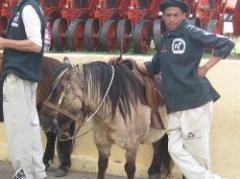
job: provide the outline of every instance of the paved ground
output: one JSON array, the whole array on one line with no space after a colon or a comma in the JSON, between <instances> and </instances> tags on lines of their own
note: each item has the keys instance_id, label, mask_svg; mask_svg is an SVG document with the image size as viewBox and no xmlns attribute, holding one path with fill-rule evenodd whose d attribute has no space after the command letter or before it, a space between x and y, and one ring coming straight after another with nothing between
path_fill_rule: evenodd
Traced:
<instances>
[{"instance_id":1,"label":"paved ground","mask_svg":"<svg viewBox=\"0 0 240 179\"><path fill-rule=\"evenodd\" d=\"M70 171L66 177L62 177L60 178L54 177L54 175L55 169L51 168L47 173L48 177L48 179L96 179L97 177L98 176L94 173L78 172L74 171ZM11 166L10 162L2 161L0 159L0 179L11 179L11 177L13 174L13 170ZM106 178L107 179L126 179L126 177L122 177L116 176L107 175ZM240 179L239 177L222 177L222 179ZM181 179L180 175L167 178L168 179ZM145 178L135 178L138 179L147 179Z\"/></svg>"},{"instance_id":2,"label":"paved ground","mask_svg":"<svg viewBox=\"0 0 240 179\"><path fill-rule=\"evenodd\" d=\"M13 170L10 163L5 161L0 161L0 179L11 179L11 175L12 176L14 171ZM96 178L96 174L91 173L77 172L72 171L65 177L60 178L63 179L94 179ZM49 179L56 179L58 178L54 177L54 169L49 169L51 170L47 172L48 178ZM105 178L110 179L124 179L124 177L109 176L109 175Z\"/></svg>"}]
</instances>

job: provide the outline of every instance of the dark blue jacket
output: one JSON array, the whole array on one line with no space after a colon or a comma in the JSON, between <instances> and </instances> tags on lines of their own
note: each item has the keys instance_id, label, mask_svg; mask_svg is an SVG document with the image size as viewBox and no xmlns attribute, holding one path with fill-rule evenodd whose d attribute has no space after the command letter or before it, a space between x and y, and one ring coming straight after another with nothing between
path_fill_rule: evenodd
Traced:
<instances>
[{"instance_id":1,"label":"dark blue jacket","mask_svg":"<svg viewBox=\"0 0 240 179\"><path fill-rule=\"evenodd\" d=\"M226 58L234 47L234 43L232 41L225 37L207 32L197 27L190 25L185 21L183 22L176 31L168 32L163 35L157 48L157 52L151 62L146 62L145 64L149 73L156 74L161 72L163 81L163 93L168 113L170 113L190 109L198 107L212 100L216 101L220 96L212 86L206 77L202 77L198 76L197 71L205 48L213 48L213 55L219 57Z\"/></svg>"},{"instance_id":2,"label":"dark blue jacket","mask_svg":"<svg viewBox=\"0 0 240 179\"><path fill-rule=\"evenodd\" d=\"M39 53L27 52L20 51L13 49L9 48L5 48L4 50L3 57L3 78L5 78L9 73L13 73L23 79L35 82L39 81L41 74L41 67L43 55L43 48ZM44 39L45 28L44 17L40 9L40 7L38 1L34 0L23 0L15 9L13 12L13 18L10 20L7 31L6 36L7 39L19 40L23 40L27 39L27 37L24 26L22 18L22 12L23 8L27 5L31 5L36 11L38 15L40 18L41 23L41 27L42 47L43 47Z\"/></svg>"}]
</instances>

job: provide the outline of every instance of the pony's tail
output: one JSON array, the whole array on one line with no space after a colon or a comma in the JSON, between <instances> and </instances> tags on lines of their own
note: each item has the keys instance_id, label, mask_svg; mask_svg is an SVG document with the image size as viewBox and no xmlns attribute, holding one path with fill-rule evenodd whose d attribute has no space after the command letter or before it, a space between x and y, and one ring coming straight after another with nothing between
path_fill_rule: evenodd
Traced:
<instances>
[{"instance_id":1,"label":"pony's tail","mask_svg":"<svg viewBox=\"0 0 240 179\"><path fill-rule=\"evenodd\" d=\"M168 151L168 137L166 133L163 137L156 142L152 144L153 146L153 159L148 171L149 176L154 175L158 175L163 176L165 177L170 175L172 171L173 163L173 162Z\"/></svg>"}]
</instances>

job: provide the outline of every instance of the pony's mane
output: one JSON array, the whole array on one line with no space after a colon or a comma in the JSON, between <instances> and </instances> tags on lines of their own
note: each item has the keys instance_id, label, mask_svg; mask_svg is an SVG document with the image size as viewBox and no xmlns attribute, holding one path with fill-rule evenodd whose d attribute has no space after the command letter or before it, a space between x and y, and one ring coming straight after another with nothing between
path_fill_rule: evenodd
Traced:
<instances>
[{"instance_id":1,"label":"pony's mane","mask_svg":"<svg viewBox=\"0 0 240 179\"><path fill-rule=\"evenodd\" d=\"M109 106L113 117L114 117L118 107L120 112L125 120L127 116L131 116L131 106L135 106L143 94L144 90L140 83L138 78L124 65L117 64L114 65L115 73L114 79L111 87L109 91L106 104L109 110ZM111 80L112 74L112 69L110 65L104 62L97 61L97 62L88 63L83 65L83 70L86 88L85 91L88 95L89 100L98 105L103 98L105 94Z\"/></svg>"}]
</instances>

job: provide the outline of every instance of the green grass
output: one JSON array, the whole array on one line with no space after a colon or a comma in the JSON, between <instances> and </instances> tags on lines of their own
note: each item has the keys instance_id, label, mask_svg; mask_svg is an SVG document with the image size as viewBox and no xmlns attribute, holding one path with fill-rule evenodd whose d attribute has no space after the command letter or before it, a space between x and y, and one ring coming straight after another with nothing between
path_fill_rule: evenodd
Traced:
<instances>
[{"instance_id":1,"label":"green grass","mask_svg":"<svg viewBox=\"0 0 240 179\"><path fill-rule=\"evenodd\" d=\"M232 52L231 54L231 58L232 57L236 58L240 60L240 37L236 38L237 37L233 38L233 40L235 43L235 47Z\"/></svg>"},{"instance_id":2,"label":"green grass","mask_svg":"<svg viewBox=\"0 0 240 179\"><path fill-rule=\"evenodd\" d=\"M231 55L227 58L233 59L240 60L240 37L230 37L235 43L235 47L232 51ZM91 53L98 54L120 54L120 51L117 49L112 52L98 52L100 51L95 52L86 50L82 50L81 52L72 52L68 50L64 51L64 53L86 53L93 54ZM147 54L134 54L133 50L131 47L128 52L124 53L124 55L154 55L155 53L154 43L152 42L149 50ZM203 57L205 58L209 58L211 55L211 53L206 51ZM49 52L51 53L56 53L58 52L54 49Z\"/></svg>"}]
</instances>

